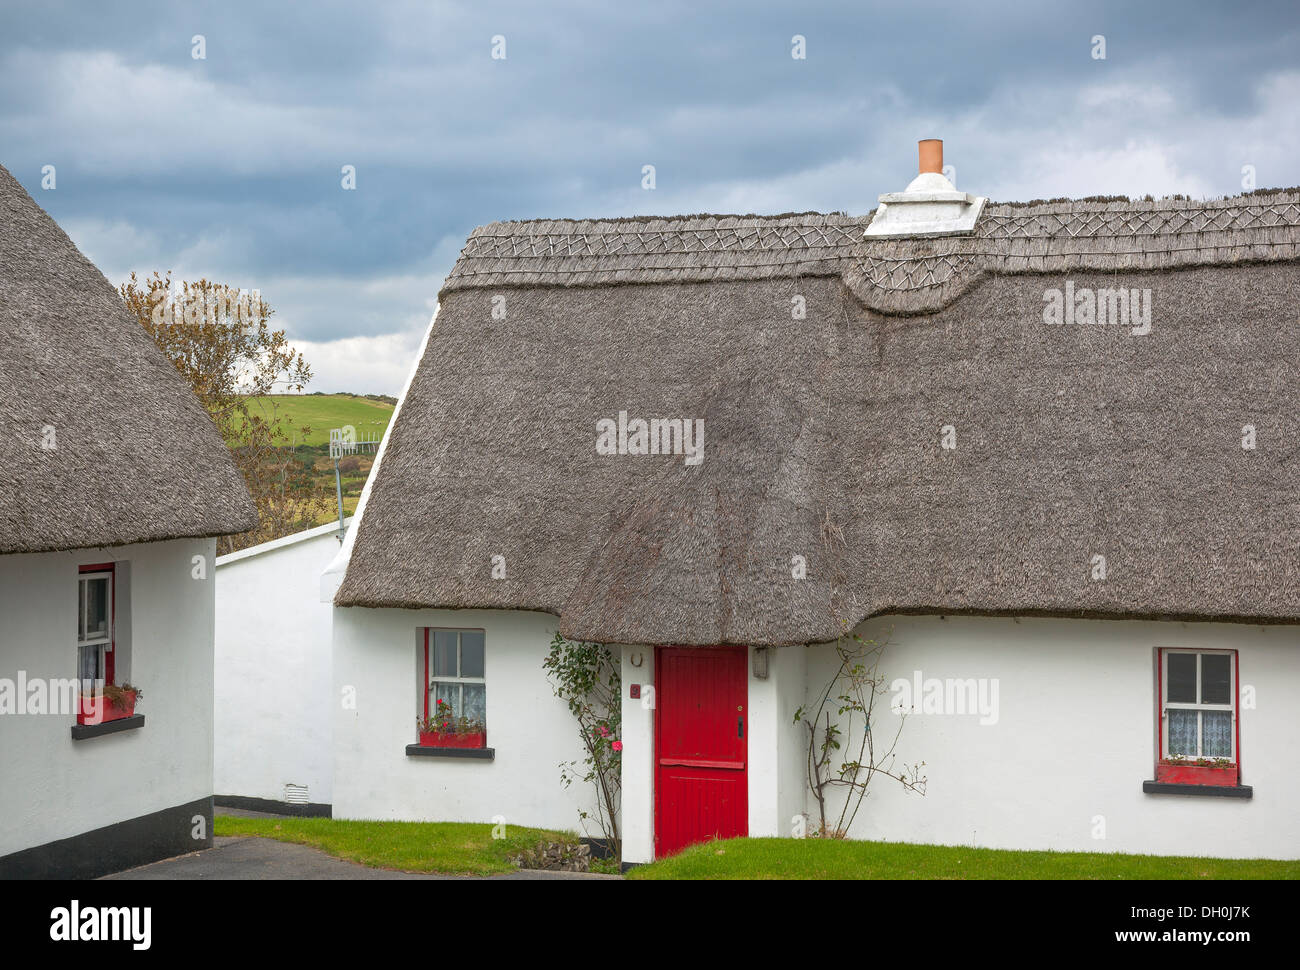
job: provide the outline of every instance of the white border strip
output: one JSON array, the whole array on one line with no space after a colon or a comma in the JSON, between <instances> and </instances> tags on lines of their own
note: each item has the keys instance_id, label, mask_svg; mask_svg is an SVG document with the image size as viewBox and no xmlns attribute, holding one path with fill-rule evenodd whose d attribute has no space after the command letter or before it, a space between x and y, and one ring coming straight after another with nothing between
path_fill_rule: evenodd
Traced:
<instances>
[{"instance_id":1,"label":"white border strip","mask_svg":"<svg viewBox=\"0 0 1300 970\"><path fill-rule=\"evenodd\" d=\"M271 552L277 549L333 532L339 532L338 520L319 526L221 556L216 559L216 566L218 567ZM352 520L352 516L344 519L345 528Z\"/></svg>"}]
</instances>

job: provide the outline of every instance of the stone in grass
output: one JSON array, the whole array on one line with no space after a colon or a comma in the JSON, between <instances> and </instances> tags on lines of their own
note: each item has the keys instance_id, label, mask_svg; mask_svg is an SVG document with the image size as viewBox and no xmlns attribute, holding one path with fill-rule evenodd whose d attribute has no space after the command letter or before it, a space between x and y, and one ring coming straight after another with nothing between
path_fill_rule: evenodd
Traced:
<instances>
[{"instance_id":1,"label":"stone in grass","mask_svg":"<svg viewBox=\"0 0 1300 970\"><path fill-rule=\"evenodd\" d=\"M520 868L580 872L589 872L591 857L591 849L589 845L575 841L544 842L531 849L525 850L516 857L514 861Z\"/></svg>"}]
</instances>

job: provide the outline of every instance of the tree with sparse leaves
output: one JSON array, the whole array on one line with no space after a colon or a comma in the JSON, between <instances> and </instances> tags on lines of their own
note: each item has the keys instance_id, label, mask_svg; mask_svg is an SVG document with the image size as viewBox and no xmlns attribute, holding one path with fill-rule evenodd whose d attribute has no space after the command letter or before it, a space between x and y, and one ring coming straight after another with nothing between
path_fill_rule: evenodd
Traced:
<instances>
[{"instance_id":1,"label":"tree with sparse leaves","mask_svg":"<svg viewBox=\"0 0 1300 970\"><path fill-rule=\"evenodd\" d=\"M274 311L256 291L241 290L205 279L173 282L169 271L165 277L156 272L149 279L139 280L134 273L119 291L127 307L185 379L213 419L247 485L258 510L259 523L253 531L218 539L218 552L227 553L309 528L331 508L331 492L315 486L309 470L294 459L295 428L268 394L301 392L312 376L304 357L289 344L284 330L272 330L269 321ZM297 436L306 436L310 428L296 429Z\"/></svg>"}]
</instances>

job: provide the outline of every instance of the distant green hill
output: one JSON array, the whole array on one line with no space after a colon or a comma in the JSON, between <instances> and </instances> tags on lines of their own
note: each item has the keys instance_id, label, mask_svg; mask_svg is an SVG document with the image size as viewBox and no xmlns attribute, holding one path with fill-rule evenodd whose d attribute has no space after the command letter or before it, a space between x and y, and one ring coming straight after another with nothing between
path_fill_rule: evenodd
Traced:
<instances>
[{"instance_id":1,"label":"distant green hill","mask_svg":"<svg viewBox=\"0 0 1300 970\"><path fill-rule=\"evenodd\" d=\"M353 425L358 439L382 437L394 411L394 406L385 402L344 394L317 395L311 394L285 394L267 396L277 404L279 415L290 417L295 437L303 426L310 427L310 433L303 439L299 437L296 443L312 446L328 444L330 429Z\"/></svg>"}]
</instances>

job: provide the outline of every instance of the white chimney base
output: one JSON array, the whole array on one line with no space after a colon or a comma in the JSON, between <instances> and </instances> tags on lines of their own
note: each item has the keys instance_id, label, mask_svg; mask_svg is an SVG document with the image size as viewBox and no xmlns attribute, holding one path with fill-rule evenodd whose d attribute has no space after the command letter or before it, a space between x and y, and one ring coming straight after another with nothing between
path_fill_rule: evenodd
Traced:
<instances>
[{"instance_id":1,"label":"white chimney base","mask_svg":"<svg viewBox=\"0 0 1300 970\"><path fill-rule=\"evenodd\" d=\"M971 233L987 199L960 192L941 174L929 172L917 176L902 193L887 193L879 196L877 213L863 235L868 238L898 236L925 237Z\"/></svg>"}]
</instances>

